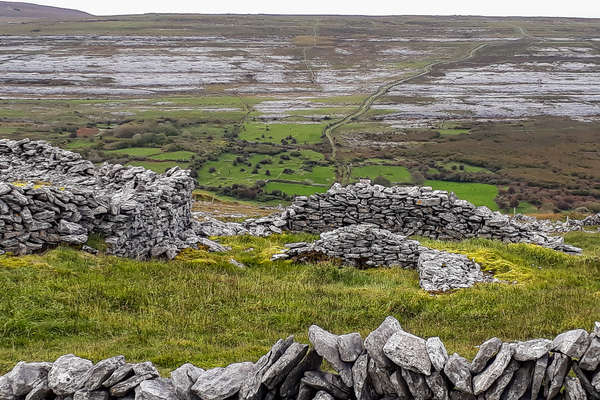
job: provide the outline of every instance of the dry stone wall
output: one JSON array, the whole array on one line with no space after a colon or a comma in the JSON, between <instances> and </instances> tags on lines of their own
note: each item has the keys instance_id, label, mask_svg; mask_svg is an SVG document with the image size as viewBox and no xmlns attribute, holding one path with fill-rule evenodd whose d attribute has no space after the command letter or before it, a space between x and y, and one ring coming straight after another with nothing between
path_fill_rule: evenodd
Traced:
<instances>
[{"instance_id":1,"label":"dry stone wall","mask_svg":"<svg viewBox=\"0 0 600 400\"><path fill-rule=\"evenodd\" d=\"M24 254L61 243L84 244L91 233L97 233L106 236L110 254L143 259L153 256L174 257L180 249L203 244L218 248L216 244L196 235L191 214L191 194L195 184L188 171L174 168L161 175L140 167L124 167L120 165L105 164L98 168L77 154L56 148L43 141L20 141L0 140L0 252L8 251L18 254Z\"/></svg>"},{"instance_id":2,"label":"dry stone wall","mask_svg":"<svg viewBox=\"0 0 600 400\"><path fill-rule=\"evenodd\" d=\"M470 361L456 354L449 355L439 337L424 339L406 332L395 318L387 317L382 324L363 340L359 333L336 335L314 325L309 328L309 340L312 346L296 342L292 336L277 341L270 351L255 362L243 362L206 370L188 363L171 372L169 378L162 378L151 362L128 363L123 356L116 356L96 363L70 354L60 357L53 362L20 362L8 373L0 378L0 400L107 400L111 399L144 400L368 400L494 400L545 399L591 400L600 398L600 323L596 322L593 332L577 329L561 333L552 340L536 339L519 342L504 342L497 337L480 344L478 354ZM336 373L320 368L324 359Z\"/></svg>"},{"instance_id":3,"label":"dry stone wall","mask_svg":"<svg viewBox=\"0 0 600 400\"><path fill-rule=\"evenodd\" d=\"M343 264L360 268L375 267L399 267L419 270L419 283L422 288L430 292L444 292L457 289L470 287L477 283L484 282L498 282L491 275L483 272L478 264L464 255L435 250L422 246L419 242L377 227L371 224L362 224L343 227L329 232L322 233L319 240L311 243L302 242L287 244L284 252L274 255L272 259L291 259L310 262L320 260L327 260L338 261Z\"/></svg>"},{"instance_id":4,"label":"dry stone wall","mask_svg":"<svg viewBox=\"0 0 600 400\"><path fill-rule=\"evenodd\" d=\"M541 231L532 223L519 221L497 212L493 212L486 207L477 207L467 201L459 199L452 193L432 189L428 187L384 187L367 181L345 186L336 183L326 193L297 197L282 217L286 220L288 229L296 231L305 231L317 233L325 232L344 226L368 223L390 231L404 235L418 235L436 239L460 240L477 237L495 239L513 243L531 243L562 251L577 253L579 249L564 244L563 239Z\"/></svg>"}]
</instances>

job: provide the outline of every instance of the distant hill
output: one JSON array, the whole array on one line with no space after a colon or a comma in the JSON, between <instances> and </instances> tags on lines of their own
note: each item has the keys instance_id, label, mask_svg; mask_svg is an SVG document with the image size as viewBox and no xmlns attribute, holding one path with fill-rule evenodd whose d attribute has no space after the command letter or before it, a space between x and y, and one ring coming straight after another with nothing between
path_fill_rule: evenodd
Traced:
<instances>
[{"instance_id":1,"label":"distant hill","mask_svg":"<svg viewBox=\"0 0 600 400\"><path fill-rule=\"evenodd\" d=\"M57 19L80 18L84 18L92 15L78 10L70 9L19 2L12 2L0 1L0 18L40 18Z\"/></svg>"}]
</instances>

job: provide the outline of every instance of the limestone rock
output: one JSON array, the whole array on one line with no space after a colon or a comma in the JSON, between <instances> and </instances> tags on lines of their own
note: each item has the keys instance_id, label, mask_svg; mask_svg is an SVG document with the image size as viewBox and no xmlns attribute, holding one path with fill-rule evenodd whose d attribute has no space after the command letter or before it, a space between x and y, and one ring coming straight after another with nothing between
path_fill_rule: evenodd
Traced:
<instances>
[{"instance_id":1,"label":"limestone rock","mask_svg":"<svg viewBox=\"0 0 600 400\"><path fill-rule=\"evenodd\" d=\"M464 358L455 353L448 359L448 360L444 368L444 373L453 384L456 389L462 392L472 394L473 392L472 378L470 370L471 368L470 363Z\"/></svg>"},{"instance_id":2,"label":"limestone rock","mask_svg":"<svg viewBox=\"0 0 600 400\"><path fill-rule=\"evenodd\" d=\"M518 362L513 359L502 373L497 380L495 380L488 390L485 393L485 400L500 400L502 394L511 381L514 375L520 366Z\"/></svg>"},{"instance_id":3,"label":"limestone rock","mask_svg":"<svg viewBox=\"0 0 600 400\"><path fill-rule=\"evenodd\" d=\"M402 331L400 323L393 316L388 316L379 327L370 333L365 340L364 345L369 355L378 365L391 367L395 364L385 355L383 349L389 339L394 333Z\"/></svg>"},{"instance_id":4,"label":"limestone rock","mask_svg":"<svg viewBox=\"0 0 600 400\"><path fill-rule=\"evenodd\" d=\"M111 375L102 385L103 386L109 388L128 378L133 372L133 365L126 363L115 370Z\"/></svg>"},{"instance_id":5,"label":"limestone rock","mask_svg":"<svg viewBox=\"0 0 600 400\"><path fill-rule=\"evenodd\" d=\"M554 358L551 363L546 372L546 385L544 393L547 400L551 400L557 395L558 395L563 384L565 376L566 376L569 370L570 360L568 356L558 353L554 353Z\"/></svg>"},{"instance_id":6,"label":"limestone rock","mask_svg":"<svg viewBox=\"0 0 600 400\"><path fill-rule=\"evenodd\" d=\"M108 400L109 396L108 392L103 390L92 391L82 390L77 390L79 391L75 392L72 398L74 400Z\"/></svg>"},{"instance_id":7,"label":"limestone rock","mask_svg":"<svg viewBox=\"0 0 600 400\"><path fill-rule=\"evenodd\" d=\"M232 364L224 368L220 367L201 372L197 380L190 390L203 400L223 400L233 396L238 393L242 385L245 381L247 377L254 369L254 364L250 362Z\"/></svg>"},{"instance_id":8,"label":"limestone rock","mask_svg":"<svg viewBox=\"0 0 600 400\"><path fill-rule=\"evenodd\" d=\"M531 400L537 400L537 398L541 388L548 364L549 356L546 354L536 360L532 375L531 394Z\"/></svg>"},{"instance_id":9,"label":"limestone rock","mask_svg":"<svg viewBox=\"0 0 600 400\"><path fill-rule=\"evenodd\" d=\"M587 396L579 380L580 379L575 378L567 377L565 383L565 400L587 400Z\"/></svg>"},{"instance_id":10,"label":"limestone rock","mask_svg":"<svg viewBox=\"0 0 600 400\"><path fill-rule=\"evenodd\" d=\"M44 380L36 386L25 396L25 400L41 400L45 399L52 393L48 386L47 380ZM2 397L1 392L0 397Z\"/></svg>"},{"instance_id":11,"label":"limestone rock","mask_svg":"<svg viewBox=\"0 0 600 400\"><path fill-rule=\"evenodd\" d=\"M350 399L352 391L349 387L345 385L341 377L337 375L332 374L321 371L307 371L301 381L302 383L318 391L322 390L327 392L337 399L344 400Z\"/></svg>"},{"instance_id":12,"label":"limestone rock","mask_svg":"<svg viewBox=\"0 0 600 400\"><path fill-rule=\"evenodd\" d=\"M292 369L303 359L306 354L309 346L295 342L287 348L282 356L270 366L263 376L262 383L269 389L273 389L281 383Z\"/></svg>"},{"instance_id":13,"label":"limestone rock","mask_svg":"<svg viewBox=\"0 0 600 400\"><path fill-rule=\"evenodd\" d=\"M411 394L415 400L426 400L431 399L433 395L427 384L425 380L425 376L421 374L405 369L401 368L401 374L408 387Z\"/></svg>"},{"instance_id":14,"label":"limestone rock","mask_svg":"<svg viewBox=\"0 0 600 400\"><path fill-rule=\"evenodd\" d=\"M300 381L306 371L318 370L322 363L322 358L314 349L310 349L304 359L294 367L286 377L281 385L279 393L282 398L295 398L298 393L300 385Z\"/></svg>"},{"instance_id":15,"label":"limestone rock","mask_svg":"<svg viewBox=\"0 0 600 400\"><path fill-rule=\"evenodd\" d=\"M409 370L427 375L431 374L431 365L425 340L416 336L403 331L398 331L390 337L383 348L384 354L398 366Z\"/></svg>"},{"instance_id":16,"label":"limestone rock","mask_svg":"<svg viewBox=\"0 0 600 400\"><path fill-rule=\"evenodd\" d=\"M72 354L68 354L60 357L53 363L52 367L48 373L48 387L56 394L60 396L68 396L73 394L78 390L82 388L85 382L86 375L93 365L91 361L78 357Z\"/></svg>"},{"instance_id":17,"label":"limestone rock","mask_svg":"<svg viewBox=\"0 0 600 400\"><path fill-rule=\"evenodd\" d=\"M321 328L316 325L312 325L309 329L309 341L311 342L318 354L328 361L339 374L344 382L348 387L352 387L352 364L342 361L339 351L338 344L338 336L331 333Z\"/></svg>"},{"instance_id":18,"label":"limestone rock","mask_svg":"<svg viewBox=\"0 0 600 400\"><path fill-rule=\"evenodd\" d=\"M10 381L13 395L20 397L26 395L38 385L47 381L47 377L52 365L51 363L31 363L19 362L9 374L10 376Z\"/></svg>"},{"instance_id":19,"label":"limestone rock","mask_svg":"<svg viewBox=\"0 0 600 400\"><path fill-rule=\"evenodd\" d=\"M279 359L291 345L293 342L293 335L284 340L281 339L276 342L267 354L263 356L255 363L254 367L247 375L244 382L240 388L239 395L239 400L260 400L265 394L266 389L262 384L264 376L267 372Z\"/></svg>"},{"instance_id":20,"label":"limestone rock","mask_svg":"<svg viewBox=\"0 0 600 400\"><path fill-rule=\"evenodd\" d=\"M471 371L475 374L479 373L484 370L490 360L497 354L500 349L502 345L502 341L498 338L494 337L486 341L480 345L478 352L472 362L471 367Z\"/></svg>"},{"instance_id":21,"label":"limestone rock","mask_svg":"<svg viewBox=\"0 0 600 400\"><path fill-rule=\"evenodd\" d=\"M369 363L368 355L365 353L360 355L353 365L352 369L353 381L353 388L356 400L373 400L376 398L376 394L371 386L369 382L368 367L368 361Z\"/></svg>"},{"instance_id":22,"label":"limestone rock","mask_svg":"<svg viewBox=\"0 0 600 400\"><path fill-rule=\"evenodd\" d=\"M532 376L531 373L534 363L530 361L522 364L520 368L516 371L512 380L510 384L503 395L503 400L518 400L522 398L531 383Z\"/></svg>"},{"instance_id":23,"label":"limestone rock","mask_svg":"<svg viewBox=\"0 0 600 400\"><path fill-rule=\"evenodd\" d=\"M508 365L514 352L513 346L507 343L503 343L500 350L491 364L483 371L479 374L473 377L473 392L476 396L487 390L494 382L494 381L500 377Z\"/></svg>"},{"instance_id":24,"label":"limestone rock","mask_svg":"<svg viewBox=\"0 0 600 400\"><path fill-rule=\"evenodd\" d=\"M194 384L204 370L201 368L197 367L190 363L186 363L181 366L170 373L171 378L177 397L182 400L193 400L191 389Z\"/></svg>"},{"instance_id":25,"label":"limestone rock","mask_svg":"<svg viewBox=\"0 0 600 400\"><path fill-rule=\"evenodd\" d=\"M340 335L338 338L338 348L341 360L345 362L354 362L364 351L364 347L362 338L359 333L349 333L351 334Z\"/></svg>"},{"instance_id":26,"label":"limestone rock","mask_svg":"<svg viewBox=\"0 0 600 400\"><path fill-rule=\"evenodd\" d=\"M427 351L433 368L437 371L442 371L448 359L448 354L444 344L439 337L432 337L426 340L426 345Z\"/></svg>"},{"instance_id":27,"label":"limestone rock","mask_svg":"<svg viewBox=\"0 0 600 400\"><path fill-rule=\"evenodd\" d=\"M516 342L515 348L514 359L518 361L527 361L536 360L547 354L549 348L551 344L551 341L546 339L536 339L523 342Z\"/></svg>"},{"instance_id":28,"label":"limestone rock","mask_svg":"<svg viewBox=\"0 0 600 400\"><path fill-rule=\"evenodd\" d=\"M479 282L491 282L493 279L484 275L481 271L480 266L463 255L444 252L436 250L428 250L420 253L417 268L419 272L419 284L425 290L431 292L444 292L457 289L470 287Z\"/></svg>"},{"instance_id":29,"label":"limestone rock","mask_svg":"<svg viewBox=\"0 0 600 400\"><path fill-rule=\"evenodd\" d=\"M122 355L106 359L99 362L90 369L86 380L84 386L87 391L94 391L100 389L102 385L117 369L125 364L125 359Z\"/></svg>"},{"instance_id":30,"label":"limestone rock","mask_svg":"<svg viewBox=\"0 0 600 400\"><path fill-rule=\"evenodd\" d=\"M160 378L159 379L147 380L141 382L139 386L135 390L135 400L177 400L176 391L172 381L170 379Z\"/></svg>"},{"instance_id":31,"label":"limestone rock","mask_svg":"<svg viewBox=\"0 0 600 400\"><path fill-rule=\"evenodd\" d=\"M584 355L590 343L590 338L588 333L582 329L575 329L560 334L552 341L550 349L556 351L557 351L570 357L579 359Z\"/></svg>"},{"instance_id":32,"label":"limestone rock","mask_svg":"<svg viewBox=\"0 0 600 400\"><path fill-rule=\"evenodd\" d=\"M592 371L596 370L600 364L600 338L596 337L591 339L589 347L581 358L579 364L580 367L585 370Z\"/></svg>"},{"instance_id":33,"label":"limestone rock","mask_svg":"<svg viewBox=\"0 0 600 400\"><path fill-rule=\"evenodd\" d=\"M430 376L424 377L432 393L434 400L449 400L449 396L448 387L442 373L438 371L434 371Z\"/></svg>"},{"instance_id":34,"label":"limestone rock","mask_svg":"<svg viewBox=\"0 0 600 400\"><path fill-rule=\"evenodd\" d=\"M372 358L369 358L367 369L369 380L371 383L376 394L380 396L385 396L392 395L397 393L397 387L393 384L392 380L393 370L388 369L384 367L379 366Z\"/></svg>"}]
</instances>

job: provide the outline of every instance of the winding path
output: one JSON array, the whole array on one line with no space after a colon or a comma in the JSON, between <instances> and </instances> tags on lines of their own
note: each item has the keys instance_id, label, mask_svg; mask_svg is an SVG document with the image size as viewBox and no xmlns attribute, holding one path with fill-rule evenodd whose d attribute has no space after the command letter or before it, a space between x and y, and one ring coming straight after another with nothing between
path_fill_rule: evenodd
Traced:
<instances>
[{"instance_id":1,"label":"winding path","mask_svg":"<svg viewBox=\"0 0 600 400\"><path fill-rule=\"evenodd\" d=\"M328 139L331 145L332 151L331 158L332 162L336 160L336 150L335 140L332 134L334 130L358 118L368 112L374 102L394 87L421 77L430 73L435 66L465 61L475 56L477 52L489 44L481 44L471 49L465 56L456 59L434 62L427 65L416 74L408 77L398 79L387 83L379 87L377 91L364 100L357 110L337 121L325 127L323 133Z\"/></svg>"}]
</instances>

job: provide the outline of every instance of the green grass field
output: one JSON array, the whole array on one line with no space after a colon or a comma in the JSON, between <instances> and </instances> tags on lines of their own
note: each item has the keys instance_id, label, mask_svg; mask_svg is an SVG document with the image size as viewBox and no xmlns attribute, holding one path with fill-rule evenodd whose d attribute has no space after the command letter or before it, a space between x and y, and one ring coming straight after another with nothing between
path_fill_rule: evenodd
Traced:
<instances>
[{"instance_id":1,"label":"green grass field","mask_svg":"<svg viewBox=\"0 0 600 400\"><path fill-rule=\"evenodd\" d=\"M136 166L140 166L158 173L162 173L173 167L178 166L183 169L185 169L189 166L187 162L163 161L132 161L127 164L129 165Z\"/></svg>"},{"instance_id":2,"label":"green grass field","mask_svg":"<svg viewBox=\"0 0 600 400\"><path fill-rule=\"evenodd\" d=\"M446 181L428 180L424 182L424 186L430 186L436 190L443 190L455 193L458 198L468 201L478 206L486 206L492 210L498 210L498 207L494 200L498 193L498 188L493 185L477 183L450 182Z\"/></svg>"},{"instance_id":3,"label":"green grass field","mask_svg":"<svg viewBox=\"0 0 600 400\"><path fill-rule=\"evenodd\" d=\"M105 256L93 256L64 246L44 254L19 257L0 256L0 374L7 372L19 360L52 360L68 352L97 361L116 354L123 354L131 361L151 360L164 372L188 361L206 369L244 360L257 360L278 339L294 334L298 340L307 343L307 328L314 323L339 334L358 330L364 337L388 315L394 315L406 330L423 337L440 336L450 351L472 358L477 350L474 346L493 336L506 340L551 337L567 329L592 327L597 316L600 288L599 235L569 234L569 242L586 248L586 257L571 256L529 245L510 245L483 240L454 243L426 241L429 246L463 251L475 257L485 269L498 271L499 276L519 282L515 284L487 284L445 295L430 295L419 288L417 271L398 268L361 270L324 263L313 265L298 264L288 261L271 262L268 258L286 243L314 239L307 235L279 235L268 238L237 237L221 239L223 243L232 247L232 253L224 254L190 251L171 262L157 261L144 262ZM245 269L236 268L227 261L232 257L245 264Z\"/></svg>"},{"instance_id":4,"label":"green grass field","mask_svg":"<svg viewBox=\"0 0 600 400\"><path fill-rule=\"evenodd\" d=\"M365 166L352 167L351 174L353 178L365 178L374 179L379 176L383 176L393 183L409 183L413 181L409 171L404 167L400 166L378 165L367 165Z\"/></svg>"},{"instance_id":5,"label":"green grass field","mask_svg":"<svg viewBox=\"0 0 600 400\"><path fill-rule=\"evenodd\" d=\"M175 161L184 160L190 160L195 154L195 153L188 151L177 151L173 152L168 152L151 156L150 158L153 160L160 160L158 161L167 160Z\"/></svg>"},{"instance_id":6,"label":"green grass field","mask_svg":"<svg viewBox=\"0 0 600 400\"><path fill-rule=\"evenodd\" d=\"M321 154L308 150L302 150L299 157L293 157L289 151L274 156L255 154L249 157L246 163L233 164L237 156L232 154L224 154L216 161L206 162L198 172L198 180L202 185L213 186L239 184L252 185L258 180L280 179L294 181L300 183L306 182L329 185L333 183L335 176L334 166L313 166L310 171L302 169L305 162L316 161L323 158ZM262 160L267 160L272 163L260 164ZM282 156L290 158L280 163ZM257 165L261 167L256 169Z\"/></svg>"},{"instance_id":7,"label":"green grass field","mask_svg":"<svg viewBox=\"0 0 600 400\"><path fill-rule=\"evenodd\" d=\"M264 191L268 193L278 190L284 193L291 195L301 196L302 195L306 196L311 195L317 193L322 193L327 191L329 187L316 186L312 186L292 183L278 182L269 182L264 186Z\"/></svg>"},{"instance_id":8,"label":"green grass field","mask_svg":"<svg viewBox=\"0 0 600 400\"><path fill-rule=\"evenodd\" d=\"M325 124L311 123L296 124L292 123L273 123L269 124L263 123L253 123L246 124L239 136L241 139L253 142L262 142L281 143L281 140L289 136L295 138L298 144L313 143L318 143L322 141L321 135Z\"/></svg>"},{"instance_id":9,"label":"green grass field","mask_svg":"<svg viewBox=\"0 0 600 400\"><path fill-rule=\"evenodd\" d=\"M125 148L116 150L112 150L106 151L112 154L127 155L135 157L148 157L159 154L161 152L160 148L136 147L129 148Z\"/></svg>"}]
</instances>

